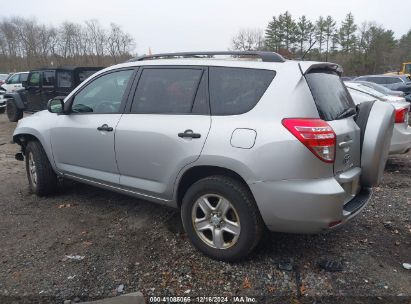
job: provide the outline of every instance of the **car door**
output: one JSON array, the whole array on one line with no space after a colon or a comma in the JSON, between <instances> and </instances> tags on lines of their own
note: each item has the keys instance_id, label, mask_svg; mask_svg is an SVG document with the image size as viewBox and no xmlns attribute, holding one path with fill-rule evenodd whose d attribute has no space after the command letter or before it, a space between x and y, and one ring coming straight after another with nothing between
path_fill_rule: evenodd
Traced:
<instances>
[{"instance_id":1,"label":"car door","mask_svg":"<svg viewBox=\"0 0 411 304\"><path fill-rule=\"evenodd\" d=\"M28 79L26 88L24 92L26 98L25 102L26 110L31 111L39 111L41 108L41 71L35 71L31 72Z\"/></svg>"},{"instance_id":2,"label":"car door","mask_svg":"<svg viewBox=\"0 0 411 304\"><path fill-rule=\"evenodd\" d=\"M66 174L76 177L105 182L105 183L119 185L119 174L116 162L114 147L115 129L124 109L125 103L129 89L129 84L135 73L135 69L122 69L112 71L96 76L81 88L67 101L65 107L68 114L59 116L55 127L51 131L51 141L54 160L58 169Z\"/></svg>"},{"instance_id":3,"label":"car door","mask_svg":"<svg viewBox=\"0 0 411 304\"><path fill-rule=\"evenodd\" d=\"M115 140L116 156L120 174L120 183L122 187L131 189L145 195L167 200L171 198L173 185L178 172L185 166L197 160L199 157L210 128L211 120L209 113L207 86L207 70L202 67L146 67L141 69L134 96L130 97L130 107L121 119L117 127Z\"/></svg>"}]
</instances>

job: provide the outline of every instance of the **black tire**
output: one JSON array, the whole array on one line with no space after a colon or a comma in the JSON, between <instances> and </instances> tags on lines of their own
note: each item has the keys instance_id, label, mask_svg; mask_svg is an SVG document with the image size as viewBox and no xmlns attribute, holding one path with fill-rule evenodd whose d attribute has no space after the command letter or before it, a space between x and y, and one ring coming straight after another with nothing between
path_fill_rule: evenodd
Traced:
<instances>
[{"instance_id":1,"label":"black tire","mask_svg":"<svg viewBox=\"0 0 411 304\"><path fill-rule=\"evenodd\" d=\"M6 113L5 112L6 108L5 107L1 107L3 108L0 108L0 114Z\"/></svg>"},{"instance_id":2,"label":"black tire","mask_svg":"<svg viewBox=\"0 0 411 304\"><path fill-rule=\"evenodd\" d=\"M8 99L7 102L6 111L8 119L12 122L16 122L22 118L23 116L23 111L17 107L17 106L13 99Z\"/></svg>"},{"instance_id":3,"label":"black tire","mask_svg":"<svg viewBox=\"0 0 411 304\"><path fill-rule=\"evenodd\" d=\"M29 187L31 192L39 196L45 196L51 194L55 192L57 188L57 176L53 169L45 152L41 144L37 141L30 141L27 145L25 152L25 156L26 170L29 183ZM34 160L35 165L34 169L36 176L36 181L34 181L32 176L30 164L30 160Z\"/></svg>"},{"instance_id":4,"label":"black tire","mask_svg":"<svg viewBox=\"0 0 411 304\"><path fill-rule=\"evenodd\" d=\"M240 182L232 178L224 176L212 176L200 180L195 183L189 188L184 197L181 208L181 213L183 225L189 239L196 248L208 256L214 259L230 262L242 260L247 257L260 241L265 226L262 219L253 197L249 190ZM228 200L234 208L238 216L241 228L238 238L232 246L225 249L220 249L214 248L201 239L194 227L192 213L197 200L203 196L209 194L216 194Z\"/></svg>"}]
</instances>

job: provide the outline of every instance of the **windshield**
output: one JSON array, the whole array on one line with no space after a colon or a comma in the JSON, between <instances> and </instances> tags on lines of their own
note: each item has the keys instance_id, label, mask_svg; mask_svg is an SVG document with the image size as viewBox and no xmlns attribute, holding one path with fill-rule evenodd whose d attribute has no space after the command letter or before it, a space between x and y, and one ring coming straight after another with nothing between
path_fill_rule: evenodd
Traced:
<instances>
[{"instance_id":1,"label":"windshield","mask_svg":"<svg viewBox=\"0 0 411 304\"><path fill-rule=\"evenodd\" d=\"M405 73L410 74L411 74L411 63L409 64L405 64Z\"/></svg>"}]
</instances>

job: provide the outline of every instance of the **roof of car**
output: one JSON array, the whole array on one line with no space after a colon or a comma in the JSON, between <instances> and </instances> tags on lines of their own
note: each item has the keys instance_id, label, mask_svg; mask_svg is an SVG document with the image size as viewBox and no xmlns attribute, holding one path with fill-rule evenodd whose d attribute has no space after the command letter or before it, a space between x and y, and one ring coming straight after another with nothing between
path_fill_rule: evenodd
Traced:
<instances>
[{"instance_id":1,"label":"roof of car","mask_svg":"<svg viewBox=\"0 0 411 304\"><path fill-rule=\"evenodd\" d=\"M42 67L38 69L34 69L30 71L35 71L52 70L72 70L81 69L96 70L100 70L104 68L104 67L86 66L60 66L56 67Z\"/></svg>"}]
</instances>

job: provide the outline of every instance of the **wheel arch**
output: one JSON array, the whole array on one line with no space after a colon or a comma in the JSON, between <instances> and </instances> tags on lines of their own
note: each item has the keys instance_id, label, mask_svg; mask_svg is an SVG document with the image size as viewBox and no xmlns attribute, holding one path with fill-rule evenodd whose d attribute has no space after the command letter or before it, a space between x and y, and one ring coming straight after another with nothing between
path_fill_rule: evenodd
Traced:
<instances>
[{"instance_id":1,"label":"wheel arch","mask_svg":"<svg viewBox=\"0 0 411 304\"><path fill-rule=\"evenodd\" d=\"M58 172L57 167L56 167L51 149L51 145L49 141L47 141L45 137L40 134L37 130L25 127L21 128L18 127L13 135L13 142L21 146L22 153L25 154L25 149L28 142L34 140L39 142L43 148L46 154L51 165L57 174Z\"/></svg>"},{"instance_id":2,"label":"wheel arch","mask_svg":"<svg viewBox=\"0 0 411 304\"><path fill-rule=\"evenodd\" d=\"M17 93L6 93L4 96L5 99L10 99L15 103L17 108L21 110L24 110L25 107L24 104L22 97Z\"/></svg>"},{"instance_id":3,"label":"wheel arch","mask_svg":"<svg viewBox=\"0 0 411 304\"><path fill-rule=\"evenodd\" d=\"M234 170L224 167L212 165L198 165L189 168L182 174L178 181L175 193L175 200L178 207L181 207L182 200L189 187L199 180L205 178L209 176L217 175L228 176L242 183L250 193L254 197L249 186L244 178Z\"/></svg>"}]
</instances>

